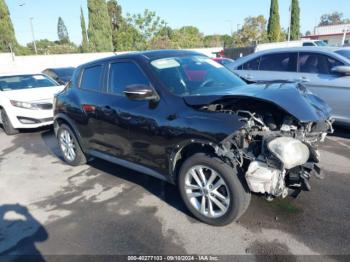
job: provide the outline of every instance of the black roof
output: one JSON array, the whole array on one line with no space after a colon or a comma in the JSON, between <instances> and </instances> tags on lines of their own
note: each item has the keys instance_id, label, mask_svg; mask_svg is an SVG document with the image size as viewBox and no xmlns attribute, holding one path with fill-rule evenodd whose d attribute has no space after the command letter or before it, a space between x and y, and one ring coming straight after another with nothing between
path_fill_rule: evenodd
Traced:
<instances>
[{"instance_id":1,"label":"black roof","mask_svg":"<svg viewBox=\"0 0 350 262\"><path fill-rule=\"evenodd\" d=\"M152 51L133 52L112 56L100 59L81 65L82 66L84 66L97 63L101 63L109 61L117 58L121 59L134 58L138 58L143 57L144 59L151 60L165 58L177 56L199 55L203 55L202 53L194 52L196 51L184 50L150 50Z\"/></svg>"}]
</instances>

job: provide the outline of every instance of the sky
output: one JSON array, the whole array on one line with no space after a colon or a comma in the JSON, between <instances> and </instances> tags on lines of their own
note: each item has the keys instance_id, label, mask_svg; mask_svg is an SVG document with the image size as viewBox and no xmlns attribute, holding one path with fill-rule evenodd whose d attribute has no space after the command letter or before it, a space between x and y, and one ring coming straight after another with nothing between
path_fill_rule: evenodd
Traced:
<instances>
[{"instance_id":1,"label":"sky","mask_svg":"<svg viewBox=\"0 0 350 262\"><path fill-rule=\"evenodd\" d=\"M140 13L147 9L154 11L172 27L177 28L188 25L192 25L197 27L205 34L228 34L232 31L236 31L244 22L244 18L251 16L256 16L261 14L268 18L269 14L270 0L118 0L123 9L123 14L130 13ZM70 39L78 45L81 41L80 14L80 6L82 6L84 11L86 20L88 20L86 0L5 0L9 8L12 21L15 29L17 40L23 45L32 41L29 18L33 17L34 34L36 39L42 39L57 40L57 26L58 16L62 17L68 29ZM318 22L321 15L335 11L343 12L345 18L350 18L349 0L299 0L301 9L301 31L304 33L308 30L312 31L314 27ZM281 27L288 28L290 0L279 0L280 7Z\"/></svg>"}]
</instances>

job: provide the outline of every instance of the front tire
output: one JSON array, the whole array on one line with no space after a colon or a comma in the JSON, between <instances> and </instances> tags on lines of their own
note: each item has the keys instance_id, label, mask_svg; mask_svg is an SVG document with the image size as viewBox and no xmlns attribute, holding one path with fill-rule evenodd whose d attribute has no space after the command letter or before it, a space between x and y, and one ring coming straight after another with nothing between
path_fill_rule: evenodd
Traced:
<instances>
[{"instance_id":1,"label":"front tire","mask_svg":"<svg viewBox=\"0 0 350 262\"><path fill-rule=\"evenodd\" d=\"M69 165L74 166L78 166L86 164L87 160L82 150L74 133L68 125L62 124L59 128L57 134L58 143L59 147L64 159Z\"/></svg>"},{"instance_id":2,"label":"front tire","mask_svg":"<svg viewBox=\"0 0 350 262\"><path fill-rule=\"evenodd\" d=\"M250 193L243 184L245 182L239 177L240 173L236 170L218 158L201 153L194 155L185 161L180 170L178 183L181 196L186 206L196 218L208 224L216 226L224 226L239 218L244 212L248 206L250 201Z\"/></svg>"},{"instance_id":3,"label":"front tire","mask_svg":"<svg viewBox=\"0 0 350 262\"><path fill-rule=\"evenodd\" d=\"M2 123L4 131L7 135L15 135L19 133L19 131L13 127L11 122L7 115L6 111L3 109L1 109L1 115Z\"/></svg>"}]
</instances>

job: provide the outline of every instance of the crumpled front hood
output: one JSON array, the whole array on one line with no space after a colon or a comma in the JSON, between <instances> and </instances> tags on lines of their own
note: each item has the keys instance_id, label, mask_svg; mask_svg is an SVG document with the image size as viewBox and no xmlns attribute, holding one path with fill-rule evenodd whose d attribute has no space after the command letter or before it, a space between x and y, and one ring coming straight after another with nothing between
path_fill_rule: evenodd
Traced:
<instances>
[{"instance_id":1,"label":"crumpled front hood","mask_svg":"<svg viewBox=\"0 0 350 262\"><path fill-rule=\"evenodd\" d=\"M50 87L34 88L27 89L8 91L2 91L1 94L8 98L10 100L12 100L24 102L31 102L49 100L53 100L55 94L59 93L60 92L64 89L64 86L54 86Z\"/></svg>"},{"instance_id":2,"label":"crumpled front hood","mask_svg":"<svg viewBox=\"0 0 350 262\"><path fill-rule=\"evenodd\" d=\"M185 102L189 105L196 106L212 104L219 100L230 98L252 98L273 103L295 117L302 122L311 122L325 120L329 119L331 115L331 108L322 100L313 94L300 83L280 83L272 82L270 83L260 83L233 88L222 92L218 91L217 93L205 95L184 97Z\"/></svg>"}]
</instances>

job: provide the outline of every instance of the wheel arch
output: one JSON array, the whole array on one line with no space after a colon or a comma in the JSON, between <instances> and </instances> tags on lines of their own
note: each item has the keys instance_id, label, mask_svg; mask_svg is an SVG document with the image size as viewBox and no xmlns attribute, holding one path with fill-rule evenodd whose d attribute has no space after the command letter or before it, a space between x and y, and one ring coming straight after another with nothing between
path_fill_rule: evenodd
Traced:
<instances>
[{"instance_id":1,"label":"wheel arch","mask_svg":"<svg viewBox=\"0 0 350 262\"><path fill-rule=\"evenodd\" d=\"M194 155L198 153L204 153L217 156L216 152L217 144L210 141L194 139L189 140L177 145L173 151L170 158L170 163L169 167L171 176L174 184L178 184L178 177L179 171L181 167L185 160Z\"/></svg>"},{"instance_id":2,"label":"wheel arch","mask_svg":"<svg viewBox=\"0 0 350 262\"><path fill-rule=\"evenodd\" d=\"M60 126L60 125L65 124L70 127L76 137L78 141L80 146L84 152L86 152L85 148L86 148L81 135L73 123L73 122L69 117L64 114L57 114L54 119L54 129L55 135L57 138L57 133Z\"/></svg>"}]
</instances>

